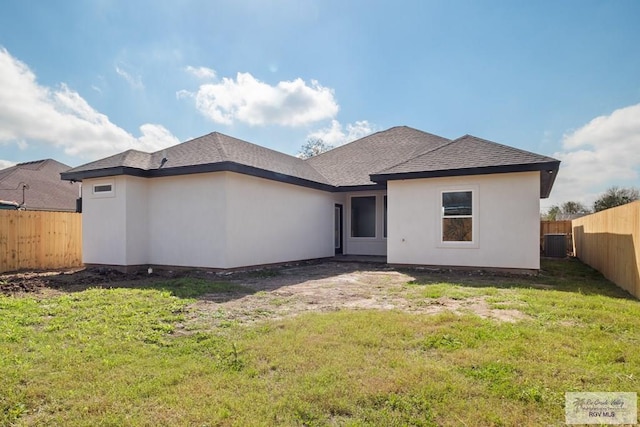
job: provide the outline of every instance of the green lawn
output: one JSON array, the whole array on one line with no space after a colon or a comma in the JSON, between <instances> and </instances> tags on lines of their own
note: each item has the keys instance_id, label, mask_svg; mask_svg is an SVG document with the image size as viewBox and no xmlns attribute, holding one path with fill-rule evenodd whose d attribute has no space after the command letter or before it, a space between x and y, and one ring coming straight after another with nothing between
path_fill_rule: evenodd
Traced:
<instances>
[{"instance_id":1,"label":"green lawn","mask_svg":"<svg viewBox=\"0 0 640 427\"><path fill-rule=\"evenodd\" d=\"M155 288L92 289L55 296L0 296L0 425L123 426L191 425L198 426L235 425L363 426L400 425L491 426L564 425L564 393L568 391L636 391L640 389L640 303L577 261L544 261L541 275L534 277L494 278L462 275L454 282L442 283L438 276L425 274L405 285L406 296L426 303L442 296L459 299L484 297L493 307L521 310L528 318L512 323L449 313L431 315L389 311L365 310L306 314L285 320L242 325L229 321L217 329L175 334L177 324L185 321L192 299L207 292L243 292L228 283L210 283L182 278L158 283Z\"/></svg>"}]
</instances>

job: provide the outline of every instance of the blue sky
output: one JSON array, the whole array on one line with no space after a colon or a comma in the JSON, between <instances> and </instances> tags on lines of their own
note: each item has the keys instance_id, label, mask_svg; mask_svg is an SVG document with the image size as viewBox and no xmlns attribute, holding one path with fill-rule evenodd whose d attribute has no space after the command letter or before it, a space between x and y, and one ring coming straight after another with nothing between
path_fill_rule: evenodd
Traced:
<instances>
[{"instance_id":1,"label":"blue sky","mask_svg":"<svg viewBox=\"0 0 640 427\"><path fill-rule=\"evenodd\" d=\"M368 0L180 1L176 0L4 1L0 18L0 166L49 157L74 166L131 148L153 151L215 130L293 155L309 137L319 137L335 145L397 125L405 125L450 138L470 134L563 160L552 198L542 201L542 208L568 200L591 202L610 185L640 187L640 1L621 1L382 1Z\"/></svg>"}]
</instances>

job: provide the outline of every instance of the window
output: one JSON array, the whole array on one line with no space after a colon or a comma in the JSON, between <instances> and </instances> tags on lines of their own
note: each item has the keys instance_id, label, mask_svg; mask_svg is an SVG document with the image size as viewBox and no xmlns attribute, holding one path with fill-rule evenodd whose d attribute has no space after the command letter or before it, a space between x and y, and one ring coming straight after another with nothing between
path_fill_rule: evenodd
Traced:
<instances>
[{"instance_id":1,"label":"window","mask_svg":"<svg viewBox=\"0 0 640 427\"><path fill-rule=\"evenodd\" d=\"M112 185L110 184L105 184L103 185L94 185L93 190L94 193L100 193L111 192L112 190Z\"/></svg>"},{"instance_id":2,"label":"window","mask_svg":"<svg viewBox=\"0 0 640 427\"><path fill-rule=\"evenodd\" d=\"M448 191L442 193L442 242L473 242L473 191Z\"/></svg>"},{"instance_id":3,"label":"window","mask_svg":"<svg viewBox=\"0 0 640 427\"><path fill-rule=\"evenodd\" d=\"M351 237L375 237L376 221L376 196L368 196L364 197L351 197Z\"/></svg>"},{"instance_id":4,"label":"window","mask_svg":"<svg viewBox=\"0 0 640 427\"><path fill-rule=\"evenodd\" d=\"M91 197L96 198L108 198L115 197L115 184L113 180L101 180L96 182L91 185Z\"/></svg>"}]
</instances>

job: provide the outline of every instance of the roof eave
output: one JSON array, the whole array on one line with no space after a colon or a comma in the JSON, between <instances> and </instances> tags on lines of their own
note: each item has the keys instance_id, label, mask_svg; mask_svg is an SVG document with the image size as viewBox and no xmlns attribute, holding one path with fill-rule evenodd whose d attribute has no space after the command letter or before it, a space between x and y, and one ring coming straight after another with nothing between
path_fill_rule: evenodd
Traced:
<instances>
[{"instance_id":1,"label":"roof eave","mask_svg":"<svg viewBox=\"0 0 640 427\"><path fill-rule=\"evenodd\" d=\"M69 172L61 173L61 179L71 181L81 181L85 179L98 178L111 176L124 175L149 178L173 176L215 172L228 171L296 185L320 190L332 192L336 191L336 187L331 185L289 175L245 165L229 161L212 163L182 166L163 169L164 168L146 170L128 167L115 167L85 171Z\"/></svg>"},{"instance_id":2,"label":"roof eave","mask_svg":"<svg viewBox=\"0 0 640 427\"><path fill-rule=\"evenodd\" d=\"M478 175L536 171L540 171L540 198L548 198L559 169L560 161L555 160L547 162L496 166L455 169L450 169L431 171L424 171L393 173L380 173L370 175L370 179L378 184L392 180L401 180L427 178L445 177Z\"/></svg>"},{"instance_id":3,"label":"roof eave","mask_svg":"<svg viewBox=\"0 0 640 427\"><path fill-rule=\"evenodd\" d=\"M386 182L380 182L376 183L372 182L371 184L353 185L348 185L338 186L335 191L338 192L358 192L367 191L386 190L387 187Z\"/></svg>"},{"instance_id":4,"label":"roof eave","mask_svg":"<svg viewBox=\"0 0 640 427\"><path fill-rule=\"evenodd\" d=\"M142 169L122 166L114 167L81 171L69 171L60 173L60 179L75 182L80 182L84 179L88 179L122 175L145 177L148 172Z\"/></svg>"}]
</instances>

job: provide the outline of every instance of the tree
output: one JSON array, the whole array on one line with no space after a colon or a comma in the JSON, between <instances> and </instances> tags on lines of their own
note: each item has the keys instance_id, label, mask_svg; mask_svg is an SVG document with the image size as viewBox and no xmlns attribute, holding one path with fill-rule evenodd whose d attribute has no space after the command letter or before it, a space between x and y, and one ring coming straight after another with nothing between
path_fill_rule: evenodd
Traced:
<instances>
[{"instance_id":1,"label":"tree","mask_svg":"<svg viewBox=\"0 0 640 427\"><path fill-rule=\"evenodd\" d=\"M543 219L549 221L553 221L558 220L559 215L566 215L585 214L590 213L589 209L585 205L580 202L573 201L569 201L564 203L560 206L556 205L552 206L543 217Z\"/></svg>"},{"instance_id":2,"label":"tree","mask_svg":"<svg viewBox=\"0 0 640 427\"><path fill-rule=\"evenodd\" d=\"M305 144L301 148L298 154L298 158L307 159L330 150L334 147L332 145L325 143L322 139L318 138L309 138Z\"/></svg>"},{"instance_id":3,"label":"tree","mask_svg":"<svg viewBox=\"0 0 640 427\"><path fill-rule=\"evenodd\" d=\"M586 206L584 206L581 202L569 201L563 204L561 208L563 214L586 214L591 212Z\"/></svg>"},{"instance_id":4,"label":"tree","mask_svg":"<svg viewBox=\"0 0 640 427\"><path fill-rule=\"evenodd\" d=\"M553 205L547 212L543 217L544 220L551 221L555 221L558 215L561 214L561 209L558 205Z\"/></svg>"},{"instance_id":5,"label":"tree","mask_svg":"<svg viewBox=\"0 0 640 427\"><path fill-rule=\"evenodd\" d=\"M636 188L631 187L629 188L620 188L616 186L611 187L594 202L594 211L596 212L629 203L640 199L640 191Z\"/></svg>"}]
</instances>

